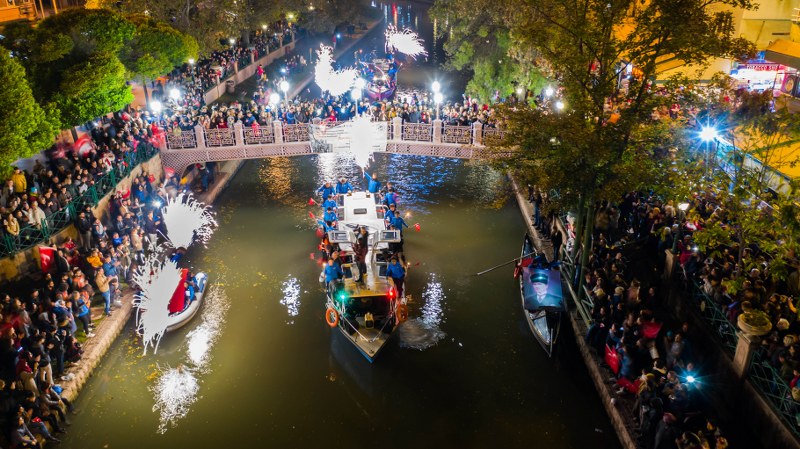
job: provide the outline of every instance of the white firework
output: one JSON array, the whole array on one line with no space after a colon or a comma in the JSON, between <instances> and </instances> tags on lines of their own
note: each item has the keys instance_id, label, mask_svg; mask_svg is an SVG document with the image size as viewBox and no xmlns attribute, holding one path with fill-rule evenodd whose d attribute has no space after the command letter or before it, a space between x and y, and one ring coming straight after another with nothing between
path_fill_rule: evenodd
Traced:
<instances>
[{"instance_id":1,"label":"white firework","mask_svg":"<svg viewBox=\"0 0 800 449\"><path fill-rule=\"evenodd\" d=\"M358 166L366 166L379 140L378 132L371 120L369 115L364 114L356 117L348 123L350 138L350 150Z\"/></svg>"},{"instance_id":2,"label":"white firework","mask_svg":"<svg viewBox=\"0 0 800 449\"><path fill-rule=\"evenodd\" d=\"M318 61L315 67L315 81L322 91L327 92L333 96L339 96L349 91L358 77L358 71L353 68L347 68L337 71L333 69L333 60L332 47L321 45L319 50L317 51Z\"/></svg>"},{"instance_id":3,"label":"white firework","mask_svg":"<svg viewBox=\"0 0 800 449\"><path fill-rule=\"evenodd\" d=\"M423 42L416 33L409 29L398 30L394 25L389 25L385 33L386 42L385 47L387 52L399 52L416 59L417 56L426 56L427 52L424 47Z\"/></svg>"},{"instance_id":4,"label":"white firework","mask_svg":"<svg viewBox=\"0 0 800 449\"><path fill-rule=\"evenodd\" d=\"M190 410L191 405L197 400L197 396L200 386L196 376L188 369L180 365L176 368L169 368L161 371L161 375L154 385L150 388L155 396L156 402L153 407L153 412L158 412L160 416L159 433L165 433L169 425L175 426L178 420L186 416Z\"/></svg>"},{"instance_id":5,"label":"white firework","mask_svg":"<svg viewBox=\"0 0 800 449\"><path fill-rule=\"evenodd\" d=\"M137 309L137 331L142 337L145 355L149 346L156 353L161 339L166 331L169 324L169 304L172 297L181 282L181 270L173 263L163 261L161 253L157 251L150 254L142 265L137 268L133 275L133 281L140 288L135 296L133 304Z\"/></svg>"},{"instance_id":6,"label":"white firework","mask_svg":"<svg viewBox=\"0 0 800 449\"><path fill-rule=\"evenodd\" d=\"M181 193L174 198L168 200L162 211L163 220L166 227L166 238L174 248L182 248L187 249L195 240L205 246L213 233L217 225L209 206L197 200L190 194Z\"/></svg>"},{"instance_id":7,"label":"white firework","mask_svg":"<svg viewBox=\"0 0 800 449\"><path fill-rule=\"evenodd\" d=\"M198 369L204 371L210 359L210 350L218 338L223 328L225 321L226 314L230 304L221 288L214 285L204 296L204 304L203 319L201 324L187 335L188 345L187 355L191 363Z\"/></svg>"}]
</instances>

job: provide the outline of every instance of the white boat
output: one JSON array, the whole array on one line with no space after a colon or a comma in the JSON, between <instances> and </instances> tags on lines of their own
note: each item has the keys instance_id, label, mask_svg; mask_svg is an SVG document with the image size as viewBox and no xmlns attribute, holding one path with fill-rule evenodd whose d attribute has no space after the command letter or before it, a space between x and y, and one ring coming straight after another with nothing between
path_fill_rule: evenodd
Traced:
<instances>
[{"instance_id":1,"label":"white boat","mask_svg":"<svg viewBox=\"0 0 800 449\"><path fill-rule=\"evenodd\" d=\"M331 328L336 327L361 353L371 363L387 342L396 326L408 317L408 295L398 299L393 280L385 275L388 262L389 243L400 242L400 230L387 230L384 221L384 207L376 195L365 192L354 192L339 197L337 229L328 232L330 243L339 245L341 266L344 273L343 280L330 288L326 288L326 320ZM358 277L358 270L352 245L356 242L356 233L362 225L369 232L369 248L365 261L367 269L364 274L363 285L355 282Z\"/></svg>"},{"instance_id":2,"label":"white boat","mask_svg":"<svg viewBox=\"0 0 800 449\"><path fill-rule=\"evenodd\" d=\"M188 305L182 311L170 314L168 320L167 332L176 330L182 327L192 319L197 313L201 307L207 280L207 275L201 271L194 276L198 290L195 293L195 299Z\"/></svg>"}]
</instances>

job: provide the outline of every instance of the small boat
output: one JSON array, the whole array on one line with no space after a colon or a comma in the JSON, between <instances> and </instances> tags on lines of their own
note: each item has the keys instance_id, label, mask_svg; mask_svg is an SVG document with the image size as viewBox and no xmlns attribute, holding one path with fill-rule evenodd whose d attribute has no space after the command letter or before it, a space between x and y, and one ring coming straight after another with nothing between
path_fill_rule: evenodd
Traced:
<instances>
[{"instance_id":1,"label":"small boat","mask_svg":"<svg viewBox=\"0 0 800 449\"><path fill-rule=\"evenodd\" d=\"M326 321L330 327L338 329L348 339L371 364L386 344L397 325L406 320L408 315L407 296L399 298L393 280L385 275L389 260L389 244L402 241L400 231L386 229L384 221L384 207L376 195L365 192L354 192L339 197L338 221L336 229L328 232L330 243L339 245L340 261L344 277L340 281L326 288ZM356 233L362 225L369 232L369 248L365 261L367 270L363 277L363 284L355 282L359 275L353 245L356 241Z\"/></svg>"},{"instance_id":2,"label":"small boat","mask_svg":"<svg viewBox=\"0 0 800 449\"><path fill-rule=\"evenodd\" d=\"M364 67L363 73L368 81L366 86L367 96L373 101L382 101L391 99L394 95L397 83L397 77L398 65L391 56L384 59L375 59L368 63L364 63Z\"/></svg>"},{"instance_id":3,"label":"small boat","mask_svg":"<svg viewBox=\"0 0 800 449\"><path fill-rule=\"evenodd\" d=\"M532 332L547 353L551 357L559 334L562 318L562 314L566 311L562 294L560 271L550 266L545 257L537 253L530 236L526 234L524 239L520 261L515 270L515 275L519 277L521 298L524 315Z\"/></svg>"},{"instance_id":4,"label":"small boat","mask_svg":"<svg viewBox=\"0 0 800 449\"><path fill-rule=\"evenodd\" d=\"M195 294L195 298L188 306L184 306L182 310L176 312L170 313L168 320L167 332L176 330L182 327L192 319L197 313L201 307L207 280L207 275L201 271L194 276L197 288ZM180 290L182 296L184 292L182 282L181 283L176 290L176 296Z\"/></svg>"}]
</instances>

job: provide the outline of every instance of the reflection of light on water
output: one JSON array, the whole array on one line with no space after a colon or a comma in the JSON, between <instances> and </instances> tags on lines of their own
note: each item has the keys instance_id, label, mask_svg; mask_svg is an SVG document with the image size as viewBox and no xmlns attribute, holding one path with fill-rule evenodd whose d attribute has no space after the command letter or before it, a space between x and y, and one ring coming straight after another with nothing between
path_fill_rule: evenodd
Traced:
<instances>
[{"instance_id":1,"label":"reflection of light on water","mask_svg":"<svg viewBox=\"0 0 800 449\"><path fill-rule=\"evenodd\" d=\"M423 350L435 345L447 335L438 327L443 321L443 303L446 297L441 284L437 279L436 274L433 273L429 282L422 294L424 304L421 309L419 317L408 320L399 327L398 331L401 347Z\"/></svg>"},{"instance_id":2,"label":"reflection of light on water","mask_svg":"<svg viewBox=\"0 0 800 449\"><path fill-rule=\"evenodd\" d=\"M282 286L283 298L279 301L282 305L286 306L288 315L291 317L295 317L299 314L300 300L300 284L298 279L290 276L287 280L283 281ZM287 324L292 324L295 322L293 321L287 321Z\"/></svg>"},{"instance_id":3,"label":"reflection of light on water","mask_svg":"<svg viewBox=\"0 0 800 449\"><path fill-rule=\"evenodd\" d=\"M160 370L161 375L150 389L154 394L156 400L152 411L160 413L159 433L165 433L169 427L177 425L177 421L186 416L197 399L200 386L197 375L208 371L208 364L211 358L210 350L218 338L222 330L230 303L223 290L216 285L209 288L204 297L202 320L201 324L187 335L187 366L181 365L177 368L169 368L165 370Z\"/></svg>"},{"instance_id":4,"label":"reflection of light on water","mask_svg":"<svg viewBox=\"0 0 800 449\"><path fill-rule=\"evenodd\" d=\"M169 425L174 426L178 420L187 415L192 404L196 401L199 388L198 380L189 369L180 366L176 368L170 368L161 371L162 375L151 389L155 395L156 402L153 408L153 412L159 412L160 416L159 433L165 433Z\"/></svg>"},{"instance_id":5,"label":"reflection of light on water","mask_svg":"<svg viewBox=\"0 0 800 449\"><path fill-rule=\"evenodd\" d=\"M196 368L204 369L210 359L210 349L217 339L222 330L229 305L228 298L224 294L221 288L213 285L204 298L204 308L202 316L203 319L201 324L187 335L188 345L187 357Z\"/></svg>"}]
</instances>

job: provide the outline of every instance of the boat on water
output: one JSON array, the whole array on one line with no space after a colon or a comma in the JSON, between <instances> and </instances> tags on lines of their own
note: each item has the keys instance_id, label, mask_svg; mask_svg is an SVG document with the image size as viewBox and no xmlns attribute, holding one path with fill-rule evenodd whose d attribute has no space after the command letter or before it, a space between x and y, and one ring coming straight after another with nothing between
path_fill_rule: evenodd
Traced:
<instances>
[{"instance_id":1,"label":"boat on water","mask_svg":"<svg viewBox=\"0 0 800 449\"><path fill-rule=\"evenodd\" d=\"M398 66L391 54L383 59L374 59L370 62L363 63L362 75L367 79L366 92L371 101L382 101L391 99L395 94L397 83L397 76Z\"/></svg>"},{"instance_id":2,"label":"boat on water","mask_svg":"<svg viewBox=\"0 0 800 449\"><path fill-rule=\"evenodd\" d=\"M184 283L188 277L189 270L185 268L181 270L181 279L171 297L168 305L169 315L167 319L166 331L169 332L179 329L186 325L197 313L201 308L206 287L207 281L207 274L203 272L198 273L193 276L195 281L195 290L194 299L186 305L186 291ZM146 313L145 309L137 308L136 320L137 328L142 313Z\"/></svg>"},{"instance_id":3,"label":"boat on water","mask_svg":"<svg viewBox=\"0 0 800 449\"><path fill-rule=\"evenodd\" d=\"M330 243L339 246L339 260L343 274L343 278L326 286L326 321L331 328L337 328L371 364L385 346L396 327L408 317L408 294L400 297L392 279L385 275L391 255L390 244L401 242L400 230L387 229L384 220L385 207L377 195L359 191L338 197L338 219L336 229L327 232ZM359 273L353 245L357 242L357 233L362 226L368 231L368 249L365 259L366 273ZM363 283L356 282L361 274Z\"/></svg>"},{"instance_id":4,"label":"boat on water","mask_svg":"<svg viewBox=\"0 0 800 449\"><path fill-rule=\"evenodd\" d=\"M523 244L520 261L516 267L515 274L519 279L523 312L530 328L535 337L551 358L558 337L562 321L562 315L566 310L563 299L560 272L557 268L551 266L543 255L538 255L530 236L526 233Z\"/></svg>"}]
</instances>

